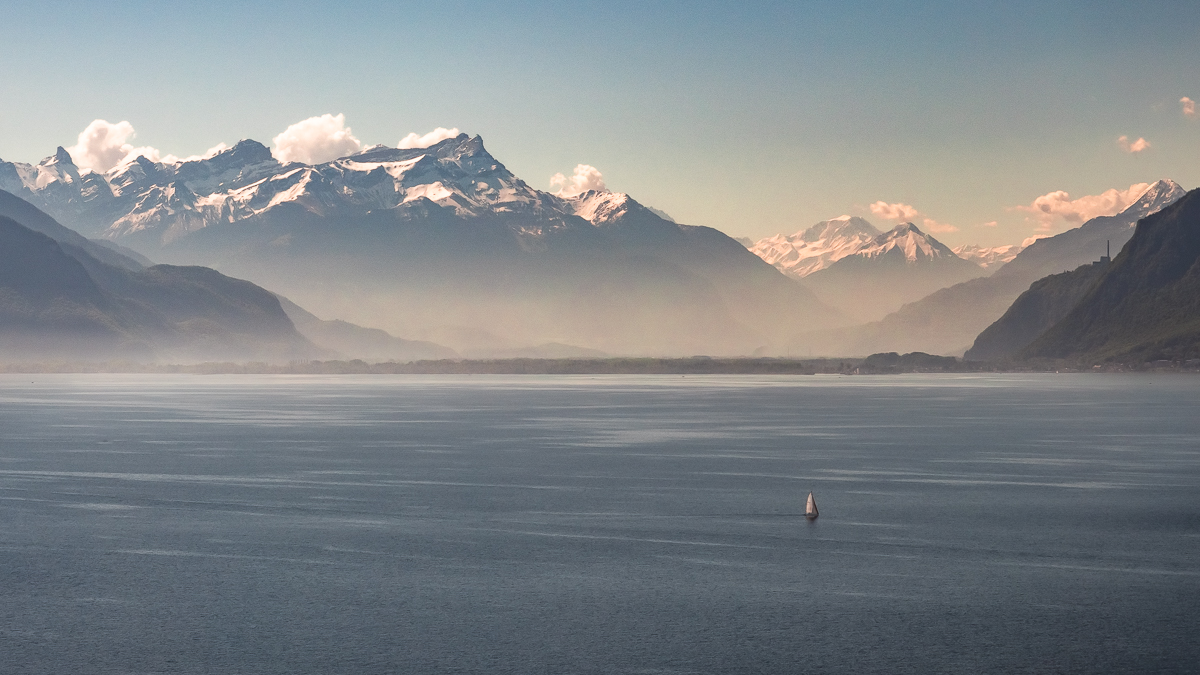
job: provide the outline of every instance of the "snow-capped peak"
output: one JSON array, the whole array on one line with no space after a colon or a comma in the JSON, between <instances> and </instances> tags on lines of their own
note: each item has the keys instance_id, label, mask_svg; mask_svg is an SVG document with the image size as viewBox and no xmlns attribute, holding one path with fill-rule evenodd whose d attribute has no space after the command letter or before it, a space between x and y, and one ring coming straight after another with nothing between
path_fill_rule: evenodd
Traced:
<instances>
[{"instance_id":1,"label":"snow-capped peak","mask_svg":"<svg viewBox=\"0 0 1200 675\"><path fill-rule=\"evenodd\" d=\"M990 247L985 247L968 243L951 249L958 257L978 265L983 269L992 270L1001 266L1010 261L1026 247L1022 244L1014 244Z\"/></svg>"},{"instance_id":2,"label":"snow-capped peak","mask_svg":"<svg viewBox=\"0 0 1200 675\"><path fill-rule=\"evenodd\" d=\"M1187 191L1171 179L1161 179L1150 185L1142 195L1119 214L1123 218L1128 218L1133 225L1140 219L1157 212L1181 198Z\"/></svg>"},{"instance_id":3,"label":"snow-capped peak","mask_svg":"<svg viewBox=\"0 0 1200 675\"><path fill-rule=\"evenodd\" d=\"M628 195L623 193L617 193L605 190L589 190L576 196L565 200L573 207L574 214L596 225L600 225L610 221L627 212L629 199Z\"/></svg>"},{"instance_id":4,"label":"snow-capped peak","mask_svg":"<svg viewBox=\"0 0 1200 675\"><path fill-rule=\"evenodd\" d=\"M801 278L831 265L839 259L855 253L882 233L864 218L844 215L815 224L792 235L777 235L760 240L749 247L752 252L790 276Z\"/></svg>"},{"instance_id":5,"label":"snow-capped peak","mask_svg":"<svg viewBox=\"0 0 1200 675\"><path fill-rule=\"evenodd\" d=\"M28 177L22 176L23 181L31 189L42 189L53 183L59 183L67 185L78 185L80 181L80 174L70 155L63 147L59 145L55 154L44 159L27 173Z\"/></svg>"},{"instance_id":6,"label":"snow-capped peak","mask_svg":"<svg viewBox=\"0 0 1200 675\"><path fill-rule=\"evenodd\" d=\"M876 237L854 254L866 258L877 258L889 254L894 255L898 252L902 253L906 261L912 263L944 257L957 257L950 249L934 238L924 233L912 223L899 224L891 230Z\"/></svg>"}]
</instances>

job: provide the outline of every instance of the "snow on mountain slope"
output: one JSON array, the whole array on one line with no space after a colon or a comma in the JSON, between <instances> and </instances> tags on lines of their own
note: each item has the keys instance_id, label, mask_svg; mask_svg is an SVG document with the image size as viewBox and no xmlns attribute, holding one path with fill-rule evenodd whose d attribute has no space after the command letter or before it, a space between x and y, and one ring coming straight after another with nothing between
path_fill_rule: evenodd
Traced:
<instances>
[{"instance_id":1,"label":"snow on mountain slope","mask_svg":"<svg viewBox=\"0 0 1200 675\"><path fill-rule=\"evenodd\" d=\"M460 217L500 214L532 216L516 228L520 237L539 236L565 217L578 216L597 226L609 226L634 213L675 225L622 193L593 190L568 198L534 189L513 174L485 150L481 138L461 134L426 148L369 147L359 153L320 164L280 163L266 146L248 139L211 156L182 161L156 162L144 156L129 157L103 175L87 172L82 177L63 149L37 166L0 162L0 187L12 191L87 234L118 241L125 237L152 238L161 246L216 223L235 223L286 206L321 216L340 211L360 213L398 208L428 202L453 210Z\"/></svg>"},{"instance_id":2,"label":"snow on mountain slope","mask_svg":"<svg viewBox=\"0 0 1200 675\"><path fill-rule=\"evenodd\" d=\"M1155 213L1172 204L1186 194L1186 190L1171 179L1160 179L1151 185L1138 199L1123 210L1118 216L1132 221L1130 227L1135 226L1137 221Z\"/></svg>"},{"instance_id":3,"label":"snow on mountain slope","mask_svg":"<svg viewBox=\"0 0 1200 675\"><path fill-rule=\"evenodd\" d=\"M786 274L800 279L830 267L840 260L853 256L867 260L895 258L918 264L929 260L957 257L954 252L910 223L902 224L885 233L881 232L865 219L849 216L841 216L817 224L792 236L778 235L760 240L750 247L751 251Z\"/></svg>"},{"instance_id":4,"label":"snow on mountain slope","mask_svg":"<svg viewBox=\"0 0 1200 675\"><path fill-rule=\"evenodd\" d=\"M976 264L986 270L993 270L1015 258L1025 246L1019 245L1007 245L991 247L985 247L977 245L968 244L953 248L952 251L959 257Z\"/></svg>"},{"instance_id":5,"label":"snow on mountain slope","mask_svg":"<svg viewBox=\"0 0 1200 675\"><path fill-rule=\"evenodd\" d=\"M1181 198L1187 192L1173 180L1163 179L1151 184L1140 197L1122 211L1114 215L1096 217L1075 228L1054 236L1034 240L1008 263L996 270L995 275L1021 278L1026 286L1036 280L1048 275L1072 270L1081 265L1095 260L1111 247L1114 256L1134 234L1138 221L1161 210Z\"/></svg>"},{"instance_id":6,"label":"snow on mountain slope","mask_svg":"<svg viewBox=\"0 0 1200 675\"><path fill-rule=\"evenodd\" d=\"M571 206L574 214L596 225L601 225L613 221L628 212L631 200L626 194L607 191L590 190L567 200Z\"/></svg>"},{"instance_id":7,"label":"snow on mountain slope","mask_svg":"<svg viewBox=\"0 0 1200 675\"><path fill-rule=\"evenodd\" d=\"M805 280L822 301L864 321L876 320L910 302L937 290L985 274L982 268L957 256L946 246L911 223L904 223L869 240L853 253L842 257L827 267L809 275Z\"/></svg>"},{"instance_id":8,"label":"snow on mountain slope","mask_svg":"<svg viewBox=\"0 0 1200 675\"><path fill-rule=\"evenodd\" d=\"M236 222L290 203L315 214L341 209L364 211L394 208L424 199L454 209L457 214L548 212L560 216L576 214L576 203L533 189L485 152L480 138L463 134L426 148L402 149L377 146L351 156L316 165L280 164L265 145L247 139L213 156L186 161L156 162L141 155L129 158L103 175L87 172L83 180L64 149L37 165L0 162L0 187L20 195L89 234L112 239L153 233L164 243L217 222ZM611 201L604 212L611 221L623 195L603 193L591 197L593 209ZM88 231L93 222L104 223L103 229Z\"/></svg>"},{"instance_id":9,"label":"snow on mountain slope","mask_svg":"<svg viewBox=\"0 0 1200 675\"><path fill-rule=\"evenodd\" d=\"M765 261L792 277L802 278L814 272L828 267L841 258L856 253L882 233L865 219L844 215L814 225L793 235L777 235L762 239L748 248Z\"/></svg>"},{"instance_id":10,"label":"snow on mountain slope","mask_svg":"<svg viewBox=\"0 0 1200 675\"><path fill-rule=\"evenodd\" d=\"M944 258L957 258L953 251L934 238L924 233L911 223L903 223L869 241L851 255L865 259L897 259L900 254L906 262L919 264L923 262Z\"/></svg>"}]
</instances>

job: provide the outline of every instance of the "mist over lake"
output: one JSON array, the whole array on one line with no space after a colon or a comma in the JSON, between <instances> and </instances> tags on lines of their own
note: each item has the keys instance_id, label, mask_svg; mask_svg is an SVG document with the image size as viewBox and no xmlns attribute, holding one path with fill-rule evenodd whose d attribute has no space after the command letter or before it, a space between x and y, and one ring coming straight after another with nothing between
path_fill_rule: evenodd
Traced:
<instances>
[{"instance_id":1,"label":"mist over lake","mask_svg":"<svg viewBox=\"0 0 1200 675\"><path fill-rule=\"evenodd\" d=\"M766 673L1182 672L1197 663L1200 595L1200 380L1188 376L1079 375L721 376L241 376L11 375L0 379L0 646L9 673ZM821 517L806 523L803 502L813 491Z\"/></svg>"}]
</instances>

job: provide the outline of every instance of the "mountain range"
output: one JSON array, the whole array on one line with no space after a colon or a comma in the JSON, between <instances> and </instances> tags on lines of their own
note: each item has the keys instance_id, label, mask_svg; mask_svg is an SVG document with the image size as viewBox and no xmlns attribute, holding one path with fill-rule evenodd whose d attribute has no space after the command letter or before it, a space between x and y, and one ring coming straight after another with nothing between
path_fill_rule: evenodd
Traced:
<instances>
[{"instance_id":1,"label":"mountain range","mask_svg":"<svg viewBox=\"0 0 1200 675\"><path fill-rule=\"evenodd\" d=\"M837 308L853 320L864 321L878 319L907 303L925 296L938 289L985 274L982 267L962 259L946 246L911 223L904 223L883 233L864 218L841 216L817 224L791 236L778 235L760 240L749 249L788 275L803 280L823 302Z\"/></svg>"},{"instance_id":2,"label":"mountain range","mask_svg":"<svg viewBox=\"0 0 1200 675\"><path fill-rule=\"evenodd\" d=\"M876 321L856 326L814 331L799 336L790 344L790 352L796 354L861 354L922 351L930 353L956 355L963 354L981 332L1003 315L1032 283L1048 275L1073 270L1105 255L1109 241L1113 251L1119 250L1132 236L1139 220L1161 210L1178 200L1185 192L1177 183L1164 179L1153 184L1135 201L1118 214L1094 218L1071 230L1035 241L989 276L972 279L938 290Z\"/></svg>"},{"instance_id":3,"label":"mountain range","mask_svg":"<svg viewBox=\"0 0 1200 675\"><path fill-rule=\"evenodd\" d=\"M747 247L711 228L685 226L621 193L601 189L570 195L534 190L486 152L481 139L463 134L425 148L375 147L322 164L280 163L264 145L248 140L205 158L166 162L133 155L103 174L79 170L63 148L36 165L0 161L0 189L0 205L12 251L23 251L73 282L46 295L63 311L30 314L37 294L8 275L13 326L63 319L105 338L87 341L112 353L217 354L251 334L231 330L231 306L183 293L181 284L247 307L278 323L270 348L293 354L338 354L377 359L629 354L850 354L919 351L956 354L1007 311L1012 317L981 336L971 356L1012 351L1012 343L1033 340L1073 306L1095 268L1037 281L1098 257L1101 241L1123 246L1136 222L1179 199L1184 190L1169 180L1158 181L1125 210L1026 246L948 248L909 222L883 233L864 219L842 215L794 234L763 239ZM221 327L204 340L188 328L197 301ZM95 287L88 285L72 265L80 265ZM27 228L55 243L27 237Z\"/></svg>"},{"instance_id":4,"label":"mountain range","mask_svg":"<svg viewBox=\"0 0 1200 675\"><path fill-rule=\"evenodd\" d=\"M280 164L266 147L249 139L211 157L176 163L155 162L143 156L132 157L102 175L78 170L63 149L36 165L0 162L0 188L10 189L78 231L131 249L151 259L177 264L204 265L267 287L316 313L479 354L550 343L619 354L743 354L778 349L793 333L846 321L800 283L785 276L718 230L672 223L624 194L602 190L564 197L530 188L487 152L481 139L463 134L427 148L401 149L379 146L320 165Z\"/></svg>"},{"instance_id":5,"label":"mountain range","mask_svg":"<svg viewBox=\"0 0 1200 675\"><path fill-rule=\"evenodd\" d=\"M0 218L6 219L0 245L10 260L7 280L0 287L11 303L0 324L9 336L1 343L5 360L101 360L120 358L148 361L253 360L278 361L293 358L350 358L403 361L459 357L455 351L432 343L400 339L384 332L336 320L322 320L282 296L267 297L263 288L198 267L159 266L135 252L103 240L89 240L18 197L0 189ZM76 327L71 330L49 318L73 315ZM45 235L53 244L42 241L31 234ZM282 326L290 320L294 333ZM77 283L63 285L64 279L75 279Z\"/></svg>"}]
</instances>

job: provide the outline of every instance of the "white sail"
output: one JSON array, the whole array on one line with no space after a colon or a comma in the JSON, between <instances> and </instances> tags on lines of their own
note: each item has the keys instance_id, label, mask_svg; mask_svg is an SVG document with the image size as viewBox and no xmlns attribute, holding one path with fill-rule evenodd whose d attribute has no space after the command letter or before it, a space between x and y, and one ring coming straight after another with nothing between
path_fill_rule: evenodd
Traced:
<instances>
[{"instance_id":1,"label":"white sail","mask_svg":"<svg viewBox=\"0 0 1200 675\"><path fill-rule=\"evenodd\" d=\"M808 495L806 507L806 517L810 519L814 519L818 516L818 512L814 496L811 491Z\"/></svg>"}]
</instances>

